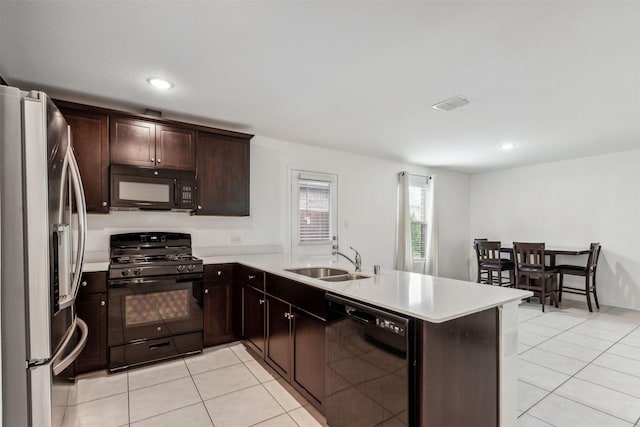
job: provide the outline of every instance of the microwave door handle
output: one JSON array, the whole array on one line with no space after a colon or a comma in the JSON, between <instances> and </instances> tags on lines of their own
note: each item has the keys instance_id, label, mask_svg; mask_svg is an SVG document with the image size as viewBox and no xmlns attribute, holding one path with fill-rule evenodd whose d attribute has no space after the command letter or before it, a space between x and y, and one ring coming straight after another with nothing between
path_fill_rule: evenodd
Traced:
<instances>
[{"instance_id":1,"label":"microwave door handle","mask_svg":"<svg viewBox=\"0 0 640 427\"><path fill-rule=\"evenodd\" d=\"M70 353L59 362L54 364L53 369L53 375L56 376L62 372L75 361L86 345L88 338L88 327L84 321L76 316L76 320L71 330L60 349L57 355L53 357L55 361L65 350L71 339L75 334L75 327L77 326L81 332L81 336L78 343Z\"/></svg>"}]
</instances>

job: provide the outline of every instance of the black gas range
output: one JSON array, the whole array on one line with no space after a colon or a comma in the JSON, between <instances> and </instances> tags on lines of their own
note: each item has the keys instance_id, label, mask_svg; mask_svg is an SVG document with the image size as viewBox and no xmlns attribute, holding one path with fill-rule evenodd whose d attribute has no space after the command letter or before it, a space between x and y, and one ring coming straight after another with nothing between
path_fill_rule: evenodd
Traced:
<instances>
[{"instance_id":1,"label":"black gas range","mask_svg":"<svg viewBox=\"0 0 640 427\"><path fill-rule=\"evenodd\" d=\"M114 371L133 366L193 353L201 352L203 347L203 262L192 255L191 235L182 233L145 232L112 235L110 239L110 259L108 287L109 299L109 337L109 370Z\"/></svg>"},{"instance_id":2,"label":"black gas range","mask_svg":"<svg viewBox=\"0 0 640 427\"><path fill-rule=\"evenodd\" d=\"M178 275L203 272L203 261L192 256L191 239L190 234L178 233L146 232L148 233L131 233L112 235L110 239L110 254L109 279L156 276L165 275Z\"/></svg>"}]
</instances>

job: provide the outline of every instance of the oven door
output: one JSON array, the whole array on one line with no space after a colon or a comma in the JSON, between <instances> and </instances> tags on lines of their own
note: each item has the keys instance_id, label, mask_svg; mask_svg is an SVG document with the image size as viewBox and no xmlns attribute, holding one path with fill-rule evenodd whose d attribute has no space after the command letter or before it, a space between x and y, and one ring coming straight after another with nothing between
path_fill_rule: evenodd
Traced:
<instances>
[{"instance_id":1,"label":"oven door","mask_svg":"<svg viewBox=\"0 0 640 427\"><path fill-rule=\"evenodd\" d=\"M143 340L148 340L195 332L201 332L203 328L203 282L201 273L196 275L170 276L116 280L109 281L109 303L108 307L109 319L108 324L109 329L108 342L110 347L116 346Z\"/></svg>"}]
</instances>

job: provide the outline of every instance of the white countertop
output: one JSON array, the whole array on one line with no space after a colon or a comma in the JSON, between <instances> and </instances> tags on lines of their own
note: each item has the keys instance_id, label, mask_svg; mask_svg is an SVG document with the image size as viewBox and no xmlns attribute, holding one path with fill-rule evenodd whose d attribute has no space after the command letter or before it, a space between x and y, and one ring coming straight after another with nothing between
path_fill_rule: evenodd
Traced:
<instances>
[{"instance_id":1,"label":"white countertop","mask_svg":"<svg viewBox=\"0 0 640 427\"><path fill-rule=\"evenodd\" d=\"M378 276L365 269L361 274L372 277L342 282L328 282L285 271L288 268L330 266L343 268L353 272L353 266L345 261L336 263L334 257L307 258L303 260L294 259L284 254L241 255L223 256L200 256L194 247L194 255L202 258L205 264L226 263L236 262L351 298L434 323L440 323L532 296L531 292L439 277L383 269ZM84 262L83 271L107 271L109 262L93 259L94 262Z\"/></svg>"}]
</instances>

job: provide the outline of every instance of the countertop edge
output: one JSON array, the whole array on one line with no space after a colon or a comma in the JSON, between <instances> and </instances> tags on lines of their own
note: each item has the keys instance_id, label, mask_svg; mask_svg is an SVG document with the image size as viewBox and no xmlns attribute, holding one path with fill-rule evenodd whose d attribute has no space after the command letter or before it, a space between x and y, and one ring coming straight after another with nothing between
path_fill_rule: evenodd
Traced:
<instances>
[{"instance_id":1,"label":"countertop edge","mask_svg":"<svg viewBox=\"0 0 640 427\"><path fill-rule=\"evenodd\" d=\"M511 295L493 299L492 301L442 317L433 317L426 314L389 304L382 300L375 300L358 296L336 289L336 285L330 284L319 279L310 278L302 275L287 271L282 267L270 267L267 262L247 260L240 255L231 255L229 256L215 256L203 258L203 264L208 265L212 264L235 263L240 264L311 286L329 292L409 316L414 318L432 323L441 323L500 306L532 296L533 292L514 289L509 289ZM109 262L88 262L83 264L83 272L108 271ZM366 281L375 277L372 272L364 271L364 275L370 276L369 279L360 279ZM341 282L343 287L356 281ZM456 281L476 285L474 282L456 280ZM335 264L331 266L344 267L346 265ZM297 264L293 262L292 266Z\"/></svg>"}]
</instances>

